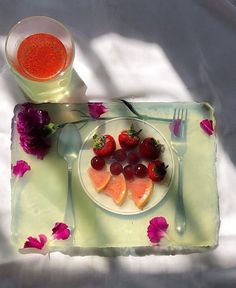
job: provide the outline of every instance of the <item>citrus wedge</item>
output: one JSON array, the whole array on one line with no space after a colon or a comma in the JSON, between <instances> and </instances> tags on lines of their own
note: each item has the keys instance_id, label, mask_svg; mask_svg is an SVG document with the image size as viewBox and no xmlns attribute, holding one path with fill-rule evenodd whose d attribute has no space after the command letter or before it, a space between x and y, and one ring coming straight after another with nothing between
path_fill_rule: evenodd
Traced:
<instances>
[{"instance_id":1,"label":"citrus wedge","mask_svg":"<svg viewBox=\"0 0 236 288\"><path fill-rule=\"evenodd\" d=\"M105 188L109 181L111 177L111 173L109 171L103 170L95 170L94 168L90 167L89 166L88 173L88 174L94 186L98 193L99 192L100 192Z\"/></svg>"},{"instance_id":2,"label":"citrus wedge","mask_svg":"<svg viewBox=\"0 0 236 288\"><path fill-rule=\"evenodd\" d=\"M128 190L130 194L130 198L134 201L135 205L140 209L142 209L146 206L150 199L152 195L153 189L153 181L149 178L145 177L147 178L136 178L133 180L127 182Z\"/></svg>"},{"instance_id":3,"label":"citrus wedge","mask_svg":"<svg viewBox=\"0 0 236 288\"><path fill-rule=\"evenodd\" d=\"M121 205L122 205L125 200L127 196L127 192L126 181L123 174L120 174L116 176L114 174L110 179L110 180L104 189L103 192L107 195L112 198L115 203L120 206Z\"/></svg>"}]
</instances>

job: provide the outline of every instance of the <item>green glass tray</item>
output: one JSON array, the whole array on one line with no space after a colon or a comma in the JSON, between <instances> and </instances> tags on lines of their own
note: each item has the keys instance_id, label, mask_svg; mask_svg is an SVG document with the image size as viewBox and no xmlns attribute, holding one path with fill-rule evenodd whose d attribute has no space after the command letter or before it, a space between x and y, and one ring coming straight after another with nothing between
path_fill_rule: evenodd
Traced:
<instances>
[{"instance_id":1,"label":"green glass tray","mask_svg":"<svg viewBox=\"0 0 236 288\"><path fill-rule=\"evenodd\" d=\"M82 138L83 143L87 140L92 131L98 127L110 127L107 123L113 122L113 128L119 123L120 119L126 119L143 122L162 135L169 149L171 135L169 126L173 116L174 109L178 107L188 108L187 133L187 149L184 159L184 170L183 189L186 214L186 231L182 236L176 232L174 224L175 220L177 176L177 162L175 154L169 151L172 172L165 195L155 203L140 212L120 213L96 202L89 194L91 182L81 181L80 168L89 168L89 161L80 164L81 154L73 169L73 202L75 210L76 226L73 239L52 241L47 246L47 251L27 249L22 249L27 237L42 234L51 235L51 230L55 223L63 221L67 195L67 163L57 154L57 142L59 130L50 137L52 145L49 152L42 161L33 156L25 153L19 144L19 136L16 130L16 121L21 105L16 105L12 125L12 133L11 158L12 164L21 159L27 161L31 167L30 171L17 181L13 174L11 179L12 191L12 244L23 253L44 253L56 251L72 255L133 255L189 253L204 251L217 247L218 242L219 216L215 161L216 161L216 135L209 136L201 129L199 124L202 119L207 118L211 119L215 122L213 109L205 103L132 103L133 111L128 108L123 102L106 102L108 111L95 121L89 117L87 104L43 104L34 106L47 111L55 124L75 123ZM159 245L152 245L147 236L147 228L151 219L157 216L165 217L169 225L166 237L162 238ZM85 145L80 153L84 153Z\"/></svg>"}]
</instances>

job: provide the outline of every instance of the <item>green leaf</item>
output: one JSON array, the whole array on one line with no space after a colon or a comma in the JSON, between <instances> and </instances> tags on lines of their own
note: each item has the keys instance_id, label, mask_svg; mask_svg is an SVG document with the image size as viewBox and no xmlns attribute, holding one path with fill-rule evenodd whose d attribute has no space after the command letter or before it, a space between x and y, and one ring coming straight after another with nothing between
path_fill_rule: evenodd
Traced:
<instances>
[{"instance_id":1,"label":"green leaf","mask_svg":"<svg viewBox=\"0 0 236 288\"><path fill-rule=\"evenodd\" d=\"M43 129L42 133L44 137L48 137L55 133L58 127L58 126L51 122L49 124L44 126Z\"/></svg>"},{"instance_id":2,"label":"green leaf","mask_svg":"<svg viewBox=\"0 0 236 288\"><path fill-rule=\"evenodd\" d=\"M125 100L121 99L122 102L128 107L130 111L140 118L142 119L143 117L143 115L142 115L136 111L136 109L132 106L133 105Z\"/></svg>"}]
</instances>

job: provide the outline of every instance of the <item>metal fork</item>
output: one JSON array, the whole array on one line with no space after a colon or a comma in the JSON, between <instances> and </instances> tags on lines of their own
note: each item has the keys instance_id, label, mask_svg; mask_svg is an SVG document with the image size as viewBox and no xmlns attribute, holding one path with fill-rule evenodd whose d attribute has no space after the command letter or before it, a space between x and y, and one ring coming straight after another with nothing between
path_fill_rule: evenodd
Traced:
<instances>
[{"instance_id":1,"label":"metal fork","mask_svg":"<svg viewBox=\"0 0 236 288\"><path fill-rule=\"evenodd\" d=\"M179 128L178 131L178 135L175 135L175 134L172 128L171 131L171 145L173 150L176 154L178 161L178 177L177 196L177 200L175 220L175 227L176 231L180 234L184 233L186 229L186 220L184 203L183 198L183 163L184 155L187 149L186 138L186 131L187 113L187 109L183 108L179 108L174 110L173 119L173 125L178 121Z\"/></svg>"}]
</instances>

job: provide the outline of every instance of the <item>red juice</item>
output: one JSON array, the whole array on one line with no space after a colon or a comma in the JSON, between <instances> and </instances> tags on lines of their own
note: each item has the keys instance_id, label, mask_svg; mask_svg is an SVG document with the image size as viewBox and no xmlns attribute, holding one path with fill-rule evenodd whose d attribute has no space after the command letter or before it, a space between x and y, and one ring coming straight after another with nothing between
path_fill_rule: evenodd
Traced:
<instances>
[{"instance_id":1,"label":"red juice","mask_svg":"<svg viewBox=\"0 0 236 288\"><path fill-rule=\"evenodd\" d=\"M23 40L19 46L17 53L17 58L18 64L16 68L22 75L33 80L38 81L44 81L49 80L53 78L59 74L65 68L67 57L67 53L65 48L63 44L59 39L54 36L50 34L44 33L38 33L29 36Z\"/></svg>"}]
</instances>

